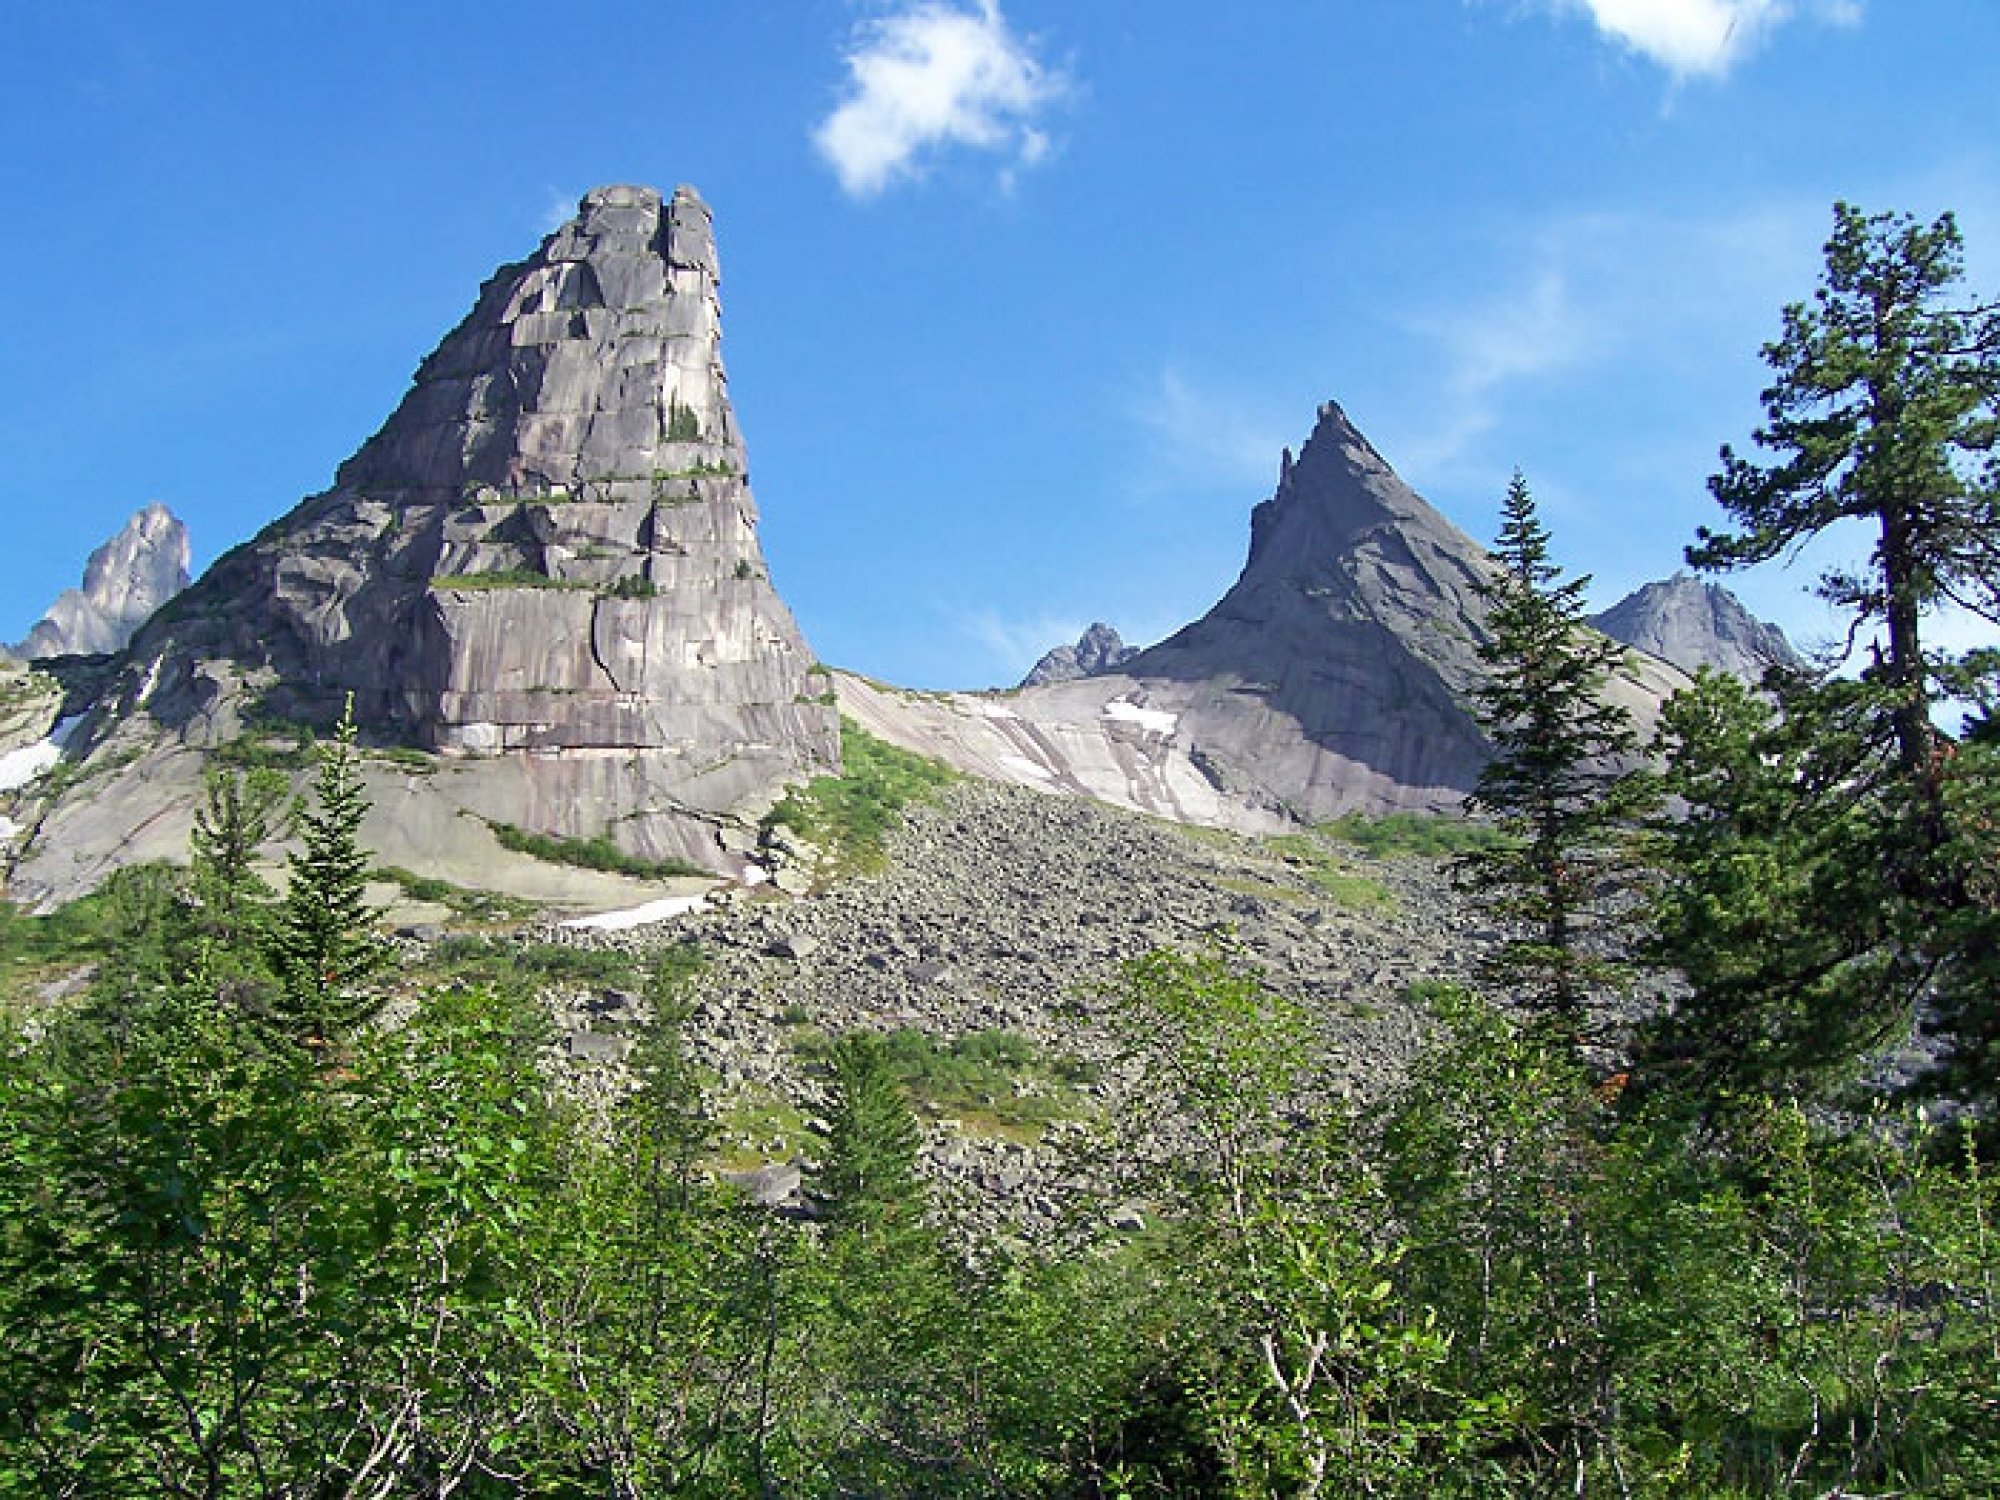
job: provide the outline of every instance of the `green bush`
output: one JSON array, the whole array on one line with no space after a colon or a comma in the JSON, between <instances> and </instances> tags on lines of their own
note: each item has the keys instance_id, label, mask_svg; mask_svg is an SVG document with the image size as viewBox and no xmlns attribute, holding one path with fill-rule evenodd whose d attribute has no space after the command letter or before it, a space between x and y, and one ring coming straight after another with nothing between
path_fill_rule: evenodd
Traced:
<instances>
[{"instance_id":1,"label":"green bush","mask_svg":"<svg viewBox=\"0 0 2000 1500\"><path fill-rule=\"evenodd\" d=\"M1502 841L1502 834L1490 825L1447 814L1399 812L1373 816L1354 811L1318 825L1316 830L1380 859L1406 855L1427 858L1450 858L1478 849L1490 849Z\"/></svg>"}]
</instances>

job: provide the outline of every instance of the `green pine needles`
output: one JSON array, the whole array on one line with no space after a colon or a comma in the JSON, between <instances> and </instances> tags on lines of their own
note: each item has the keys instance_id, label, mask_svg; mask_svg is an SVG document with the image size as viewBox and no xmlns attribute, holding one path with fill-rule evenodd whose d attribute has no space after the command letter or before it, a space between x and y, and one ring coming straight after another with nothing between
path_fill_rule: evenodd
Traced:
<instances>
[{"instance_id":1,"label":"green pine needles","mask_svg":"<svg viewBox=\"0 0 2000 1500\"><path fill-rule=\"evenodd\" d=\"M384 998L368 984L387 964L387 949L372 931L374 914L364 897L370 862L359 841L359 829L369 807L359 780L351 693L333 742L320 746L312 799L300 801L295 816L301 848L289 856L290 883L273 925L270 948L273 967L283 984L279 1006L285 1024L304 1045L316 1051L332 1047L378 1012Z\"/></svg>"},{"instance_id":2,"label":"green pine needles","mask_svg":"<svg viewBox=\"0 0 2000 1500\"><path fill-rule=\"evenodd\" d=\"M1616 974L1608 944L1610 899L1628 864L1626 833L1649 796L1647 781L1627 769L1637 743L1627 710L1603 697L1604 683L1625 658L1625 649L1589 628L1585 620L1586 576L1563 582L1526 481L1517 470L1509 486L1496 554L1501 570L1485 589L1490 637L1478 651L1490 675L1474 693L1479 719L1495 750L1467 806L1494 819L1504 839L1461 855L1456 868L1464 885L1519 931L1490 961L1491 976L1575 1035L1589 994Z\"/></svg>"}]
</instances>

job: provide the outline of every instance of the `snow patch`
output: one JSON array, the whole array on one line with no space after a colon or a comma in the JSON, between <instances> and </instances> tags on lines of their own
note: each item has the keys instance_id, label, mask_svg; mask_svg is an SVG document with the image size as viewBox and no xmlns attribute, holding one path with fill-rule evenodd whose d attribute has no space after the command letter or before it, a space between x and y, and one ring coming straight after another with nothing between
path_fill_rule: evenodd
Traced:
<instances>
[{"instance_id":1,"label":"snow patch","mask_svg":"<svg viewBox=\"0 0 2000 1500\"><path fill-rule=\"evenodd\" d=\"M164 667L164 654L153 660L135 702L135 707L144 707L149 701L157 687Z\"/></svg>"},{"instance_id":2,"label":"snow patch","mask_svg":"<svg viewBox=\"0 0 2000 1500\"><path fill-rule=\"evenodd\" d=\"M742 884L748 887L755 887L768 883L772 878L771 872L764 866L755 862L747 862L741 875Z\"/></svg>"},{"instance_id":3,"label":"snow patch","mask_svg":"<svg viewBox=\"0 0 2000 1500\"><path fill-rule=\"evenodd\" d=\"M1174 733L1178 720L1178 715L1167 710L1150 709L1126 700L1114 700L1105 705L1102 711L1103 717L1118 722L1131 723L1151 732L1166 736Z\"/></svg>"},{"instance_id":4,"label":"snow patch","mask_svg":"<svg viewBox=\"0 0 2000 1500\"><path fill-rule=\"evenodd\" d=\"M1003 703L988 699L974 699L973 705L974 711L983 717L995 720L1017 721L1021 717L1015 710Z\"/></svg>"},{"instance_id":5,"label":"snow patch","mask_svg":"<svg viewBox=\"0 0 2000 1500\"><path fill-rule=\"evenodd\" d=\"M21 827L10 818L0 814L0 843L10 842L18 836L22 831Z\"/></svg>"},{"instance_id":6,"label":"snow patch","mask_svg":"<svg viewBox=\"0 0 2000 1500\"><path fill-rule=\"evenodd\" d=\"M53 769L62 757L61 745L52 737L0 754L0 791L11 791L24 786Z\"/></svg>"},{"instance_id":7,"label":"snow patch","mask_svg":"<svg viewBox=\"0 0 2000 1500\"><path fill-rule=\"evenodd\" d=\"M702 906L706 899L706 894L663 898L636 907L567 920L559 925L572 929L617 931L664 921L686 914Z\"/></svg>"},{"instance_id":8,"label":"snow patch","mask_svg":"<svg viewBox=\"0 0 2000 1500\"><path fill-rule=\"evenodd\" d=\"M1054 779L1053 774L1046 768L1021 756L1006 753L998 758L998 764L1009 773L1041 782L1048 782Z\"/></svg>"}]
</instances>

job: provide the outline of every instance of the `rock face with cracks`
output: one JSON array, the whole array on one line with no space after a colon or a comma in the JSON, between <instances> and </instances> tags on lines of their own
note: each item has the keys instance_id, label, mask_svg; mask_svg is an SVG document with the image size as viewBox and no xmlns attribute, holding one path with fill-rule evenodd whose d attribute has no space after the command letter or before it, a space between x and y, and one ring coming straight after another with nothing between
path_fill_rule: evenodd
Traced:
<instances>
[{"instance_id":1,"label":"rock face with cracks","mask_svg":"<svg viewBox=\"0 0 2000 1500\"><path fill-rule=\"evenodd\" d=\"M708 208L694 192L618 186L599 189L529 258L489 278L469 315L418 368L413 387L379 432L339 469L335 484L226 556L133 640L128 668L86 727L88 753L117 740L126 759L157 759L160 737L134 745L134 721L150 721L182 746L210 749L256 719L331 723L351 694L364 736L434 751L460 770L446 799L475 818L569 838L608 836L631 853L726 864L714 825L739 810L761 811L785 784L838 765L838 722L810 652L768 577L720 351L719 270ZM72 830L88 849L161 825L162 797L130 786L128 829L108 826L102 812ZM89 870L38 870L32 857L21 870L31 888L87 886Z\"/></svg>"}]
</instances>

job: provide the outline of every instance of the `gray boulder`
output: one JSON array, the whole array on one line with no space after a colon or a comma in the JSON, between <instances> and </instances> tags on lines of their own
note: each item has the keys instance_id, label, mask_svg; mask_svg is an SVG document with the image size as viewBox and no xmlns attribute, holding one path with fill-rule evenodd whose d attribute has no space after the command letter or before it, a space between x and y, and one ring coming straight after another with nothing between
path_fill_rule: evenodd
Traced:
<instances>
[{"instance_id":1,"label":"gray boulder","mask_svg":"<svg viewBox=\"0 0 2000 1500\"><path fill-rule=\"evenodd\" d=\"M136 512L114 536L92 552L87 562L81 588L65 590L14 652L30 661L63 655L111 653L123 649L137 630L161 607L189 585L190 542L186 528L166 506L155 503Z\"/></svg>"},{"instance_id":2,"label":"gray boulder","mask_svg":"<svg viewBox=\"0 0 2000 1500\"><path fill-rule=\"evenodd\" d=\"M1756 683L1770 667L1798 669L1805 663L1779 628L1754 617L1733 594L1718 585L1677 572L1671 579L1648 583L1592 619L1592 624L1606 635L1670 663L1689 674L1705 666Z\"/></svg>"}]
</instances>

